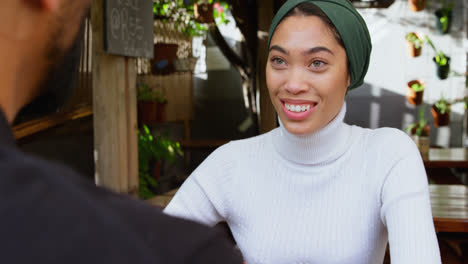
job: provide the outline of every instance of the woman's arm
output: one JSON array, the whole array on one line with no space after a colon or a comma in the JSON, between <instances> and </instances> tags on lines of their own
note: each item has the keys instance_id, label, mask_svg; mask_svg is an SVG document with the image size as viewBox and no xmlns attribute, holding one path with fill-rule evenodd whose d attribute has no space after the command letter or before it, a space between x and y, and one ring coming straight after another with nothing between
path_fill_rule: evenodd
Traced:
<instances>
[{"instance_id":1,"label":"woman's arm","mask_svg":"<svg viewBox=\"0 0 468 264\"><path fill-rule=\"evenodd\" d=\"M222 221L226 220L230 204L227 202L230 200L231 176L233 168L233 164L228 153L226 145L215 151L195 170L183 184L167 207L164 210L165 213L174 216L192 220L206 225L213 226Z\"/></svg>"},{"instance_id":2,"label":"woman's arm","mask_svg":"<svg viewBox=\"0 0 468 264\"><path fill-rule=\"evenodd\" d=\"M174 216L195 221L206 225L213 226L222 221L223 217L219 213L216 208L216 200L217 198L209 196L202 186L203 184L199 182L195 175L192 174L183 184L169 204L164 210L165 213Z\"/></svg>"},{"instance_id":3,"label":"woman's arm","mask_svg":"<svg viewBox=\"0 0 468 264\"><path fill-rule=\"evenodd\" d=\"M441 263L439 248L433 222L427 177L421 157L419 152L412 142L406 139L403 154L391 169L383 183L381 195L382 202L381 213L382 220L387 226L392 263L423 263L428 264L437 263Z\"/></svg>"}]
</instances>

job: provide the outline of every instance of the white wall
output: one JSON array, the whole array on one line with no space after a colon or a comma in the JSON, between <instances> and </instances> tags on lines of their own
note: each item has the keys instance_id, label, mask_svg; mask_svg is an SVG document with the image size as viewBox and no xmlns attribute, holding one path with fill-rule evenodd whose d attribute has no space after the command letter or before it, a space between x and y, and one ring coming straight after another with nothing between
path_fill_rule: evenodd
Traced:
<instances>
[{"instance_id":1,"label":"white wall","mask_svg":"<svg viewBox=\"0 0 468 264\"><path fill-rule=\"evenodd\" d=\"M450 100L464 96L465 87L465 77L452 77L445 80L439 80L435 72L435 65L432 59L435 53L428 44L423 47L421 56L414 58L408 57L405 39L405 34L412 31L429 35L436 47L451 57L451 69L464 74L466 67L466 30L464 20L464 0L458 0L454 9L451 33L446 35L438 35L435 28L435 17L433 13L440 2L426 0L426 9L416 13L409 10L407 1L396 0L394 4L386 9L359 9L368 25L373 44L370 67L363 86L349 93L347 100L349 109L347 119L348 123L355 123L362 126L374 128L388 126L404 129L417 119L418 108L407 103L406 98L407 89L405 84L412 79L423 79L427 85L424 94L424 104L426 108L426 116L432 122L429 107L442 96ZM452 122L450 127L436 129L432 127L431 140L433 144L444 146L462 146L464 107L460 103L452 109Z\"/></svg>"}]
</instances>

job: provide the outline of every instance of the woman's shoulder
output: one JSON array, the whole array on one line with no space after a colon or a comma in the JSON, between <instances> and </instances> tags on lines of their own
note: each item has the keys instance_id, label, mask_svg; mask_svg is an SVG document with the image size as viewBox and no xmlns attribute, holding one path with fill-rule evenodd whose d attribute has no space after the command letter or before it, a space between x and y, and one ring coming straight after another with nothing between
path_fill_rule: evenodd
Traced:
<instances>
[{"instance_id":1,"label":"woman's shoulder","mask_svg":"<svg viewBox=\"0 0 468 264\"><path fill-rule=\"evenodd\" d=\"M217 151L222 152L231 152L240 151L244 152L245 151L254 150L259 149L257 148L266 144L264 143L267 143L269 139L269 135L271 132L263 134L247 138L241 139L232 140L218 148Z\"/></svg>"},{"instance_id":2,"label":"woman's shoulder","mask_svg":"<svg viewBox=\"0 0 468 264\"><path fill-rule=\"evenodd\" d=\"M383 128L371 129L370 130L370 140L376 140L378 141L386 139L386 140L390 140L403 143L405 144L412 143L412 141L410 137L405 133L401 130L395 128L387 127L381 127Z\"/></svg>"},{"instance_id":3,"label":"woman's shoulder","mask_svg":"<svg viewBox=\"0 0 468 264\"><path fill-rule=\"evenodd\" d=\"M356 128L362 131L361 133L365 134L365 148L369 150L368 153L373 151L371 150L377 151L381 153L386 153L390 155L403 154L408 154L408 152L413 152L417 153L417 149L415 145L413 140L405 133L399 129L387 127L384 127L375 129L361 128Z\"/></svg>"},{"instance_id":4,"label":"woman's shoulder","mask_svg":"<svg viewBox=\"0 0 468 264\"><path fill-rule=\"evenodd\" d=\"M232 140L225 144L219 147L213 152L210 154L209 159L220 159L238 160L244 156L248 153L257 152L261 149L264 148L269 137L268 138L268 133L260 135L243 139Z\"/></svg>"}]
</instances>

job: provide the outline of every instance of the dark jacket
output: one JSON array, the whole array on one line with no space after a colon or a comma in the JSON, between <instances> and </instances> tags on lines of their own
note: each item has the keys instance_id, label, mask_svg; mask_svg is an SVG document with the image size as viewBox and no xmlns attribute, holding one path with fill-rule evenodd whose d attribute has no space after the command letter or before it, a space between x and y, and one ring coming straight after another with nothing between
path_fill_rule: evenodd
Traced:
<instances>
[{"instance_id":1,"label":"dark jacket","mask_svg":"<svg viewBox=\"0 0 468 264\"><path fill-rule=\"evenodd\" d=\"M133 263L201 263L206 264L213 263L242 264L241 258L220 235L207 227L191 222L167 216L158 209L151 206L142 201L138 201L110 192L87 181L68 168L24 154L15 146L13 134L4 116L0 111L0 249L1 263L17 264L44 263L88 263L104 264Z\"/></svg>"}]
</instances>

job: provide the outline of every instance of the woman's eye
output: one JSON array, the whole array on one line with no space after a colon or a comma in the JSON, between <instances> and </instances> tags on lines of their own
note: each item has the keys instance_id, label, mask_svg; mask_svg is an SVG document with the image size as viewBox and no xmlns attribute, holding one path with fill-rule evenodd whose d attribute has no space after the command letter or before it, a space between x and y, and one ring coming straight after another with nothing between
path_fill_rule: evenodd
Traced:
<instances>
[{"instance_id":1,"label":"woman's eye","mask_svg":"<svg viewBox=\"0 0 468 264\"><path fill-rule=\"evenodd\" d=\"M319 68L325 65L325 62L318 60L316 60L312 62L310 66L314 68Z\"/></svg>"},{"instance_id":2,"label":"woman's eye","mask_svg":"<svg viewBox=\"0 0 468 264\"><path fill-rule=\"evenodd\" d=\"M284 65L285 63L285 61L283 59L279 58L272 58L272 59L271 61L275 64L280 65Z\"/></svg>"}]
</instances>

